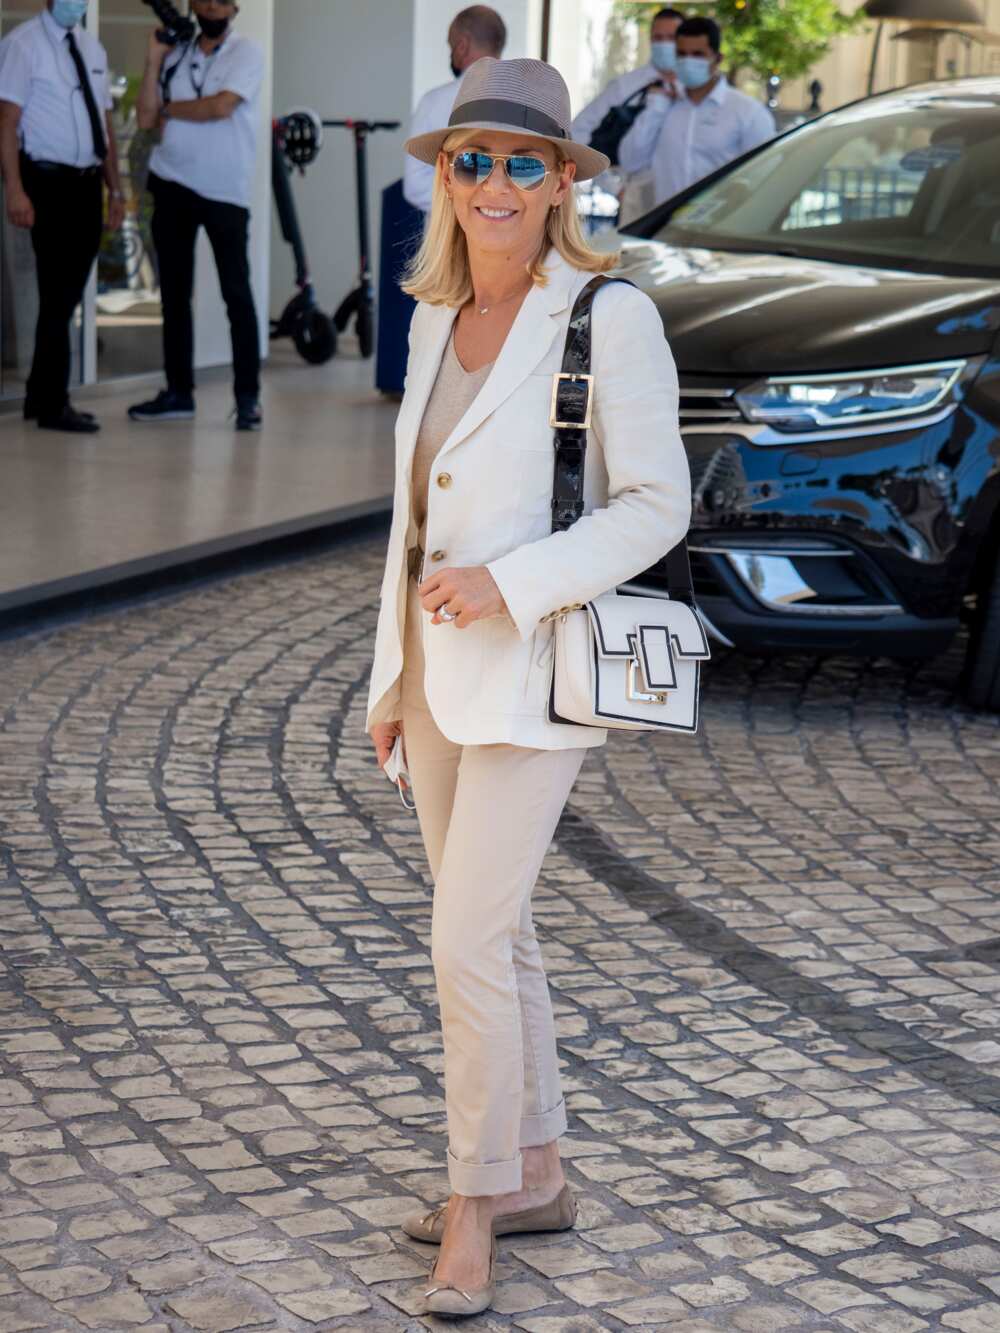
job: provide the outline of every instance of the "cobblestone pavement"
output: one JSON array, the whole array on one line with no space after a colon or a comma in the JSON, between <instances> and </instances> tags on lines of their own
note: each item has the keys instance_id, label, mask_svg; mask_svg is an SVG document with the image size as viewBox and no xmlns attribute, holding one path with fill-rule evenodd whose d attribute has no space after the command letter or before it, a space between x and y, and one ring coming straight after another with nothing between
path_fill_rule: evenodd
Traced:
<instances>
[{"instance_id":1,"label":"cobblestone pavement","mask_svg":"<svg viewBox=\"0 0 1000 1333\"><path fill-rule=\"evenodd\" d=\"M429 953L429 882L415 823L372 763L361 727L382 542L370 540L0 644L0 809L7 853L0 879L0 1330L28 1330L416 1330L429 1251L397 1230L402 1213L445 1196L441 1050ZM1000 726L963 709L952 693L957 656L927 668L724 657L710 669L698 739L626 738L588 756L535 897L555 999L572 1127L563 1148L582 1210L577 1233L503 1240L498 1308L475 1326L552 1333L645 1327L679 1333L1000 1331Z\"/></svg>"}]
</instances>

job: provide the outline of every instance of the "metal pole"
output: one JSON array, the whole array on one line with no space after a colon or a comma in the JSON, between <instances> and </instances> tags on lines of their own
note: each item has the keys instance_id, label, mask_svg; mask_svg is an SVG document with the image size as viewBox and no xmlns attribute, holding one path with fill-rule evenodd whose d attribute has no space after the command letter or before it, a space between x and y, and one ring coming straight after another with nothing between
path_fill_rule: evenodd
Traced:
<instances>
[{"instance_id":1,"label":"metal pole","mask_svg":"<svg viewBox=\"0 0 1000 1333\"><path fill-rule=\"evenodd\" d=\"M877 61L884 24L881 20L877 27L873 45L867 85L867 95L870 96L874 93L874 87Z\"/></svg>"},{"instance_id":2,"label":"metal pole","mask_svg":"<svg viewBox=\"0 0 1000 1333\"><path fill-rule=\"evenodd\" d=\"M369 252L369 216L366 159L367 125L356 125L354 130L356 151L356 166L358 197L359 248L361 255L361 284L365 291L366 296L370 297L371 271Z\"/></svg>"},{"instance_id":3,"label":"metal pole","mask_svg":"<svg viewBox=\"0 0 1000 1333\"><path fill-rule=\"evenodd\" d=\"M552 0L542 0L540 53L542 61L549 61L549 55Z\"/></svg>"}]
</instances>

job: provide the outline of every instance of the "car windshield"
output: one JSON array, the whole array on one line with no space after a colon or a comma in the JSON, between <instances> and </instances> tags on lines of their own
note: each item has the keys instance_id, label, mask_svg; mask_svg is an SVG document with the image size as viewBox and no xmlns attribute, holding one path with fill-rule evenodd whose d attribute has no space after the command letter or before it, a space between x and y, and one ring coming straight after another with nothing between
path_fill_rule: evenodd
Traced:
<instances>
[{"instance_id":1,"label":"car windshield","mask_svg":"<svg viewBox=\"0 0 1000 1333\"><path fill-rule=\"evenodd\" d=\"M916 90L843 109L778 141L685 201L653 235L669 243L767 252L946 273L1000 274L1000 97L970 91L967 83L959 90Z\"/></svg>"}]
</instances>

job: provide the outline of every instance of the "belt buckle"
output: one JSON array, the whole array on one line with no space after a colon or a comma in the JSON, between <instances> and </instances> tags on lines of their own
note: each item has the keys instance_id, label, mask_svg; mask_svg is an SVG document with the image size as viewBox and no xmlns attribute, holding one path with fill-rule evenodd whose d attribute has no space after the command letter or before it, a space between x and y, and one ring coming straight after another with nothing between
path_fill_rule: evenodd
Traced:
<instances>
[{"instance_id":1,"label":"belt buckle","mask_svg":"<svg viewBox=\"0 0 1000 1333\"><path fill-rule=\"evenodd\" d=\"M594 375L587 373L556 372L553 376L549 423L550 427L557 429L573 429L586 430L591 425ZM563 385L584 385L585 399L582 410L574 420L561 419L559 415L560 407L560 391ZM578 410L580 389L571 389L571 397L577 400L572 406L572 410ZM568 402L563 407L571 407Z\"/></svg>"}]
</instances>

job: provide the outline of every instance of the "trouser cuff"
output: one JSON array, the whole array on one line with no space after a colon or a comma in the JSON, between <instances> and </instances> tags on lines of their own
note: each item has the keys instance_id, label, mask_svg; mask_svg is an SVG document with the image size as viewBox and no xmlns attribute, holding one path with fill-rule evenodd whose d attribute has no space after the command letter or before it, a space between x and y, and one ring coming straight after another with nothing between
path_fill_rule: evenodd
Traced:
<instances>
[{"instance_id":1,"label":"trouser cuff","mask_svg":"<svg viewBox=\"0 0 1000 1333\"><path fill-rule=\"evenodd\" d=\"M522 1188L522 1166L520 1154L509 1160L486 1163L464 1162L455 1157L448 1148L447 1161L450 1185L453 1192L468 1196L485 1196L517 1192Z\"/></svg>"},{"instance_id":2,"label":"trouser cuff","mask_svg":"<svg viewBox=\"0 0 1000 1333\"><path fill-rule=\"evenodd\" d=\"M542 1146L556 1139L567 1131L567 1119L565 1103L562 1099L557 1106L548 1111L535 1115L521 1117L519 1143L521 1148Z\"/></svg>"}]
</instances>

